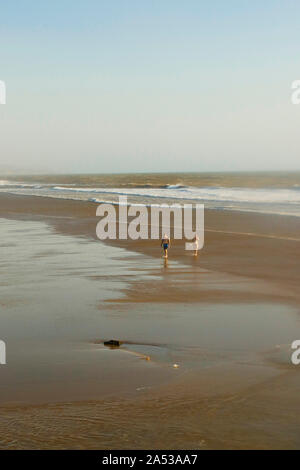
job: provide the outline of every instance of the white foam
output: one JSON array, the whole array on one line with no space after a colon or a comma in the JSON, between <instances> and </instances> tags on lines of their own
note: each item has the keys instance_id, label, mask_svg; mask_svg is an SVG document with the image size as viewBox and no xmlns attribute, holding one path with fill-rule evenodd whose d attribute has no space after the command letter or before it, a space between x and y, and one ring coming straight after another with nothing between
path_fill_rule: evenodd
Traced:
<instances>
[{"instance_id":1,"label":"white foam","mask_svg":"<svg viewBox=\"0 0 300 470\"><path fill-rule=\"evenodd\" d=\"M128 196L145 197L158 198L198 200L204 201L243 202L268 203L279 203L300 204L300 190L294 189L268 189L246 188L205 187L201 188L176 186L164 188L91 188L72 187L56 186L51 189L58 191L81 192L83 193L112 194Z\"/></svg>"},{"instance_id":2,"label":"white foam","mask_svg":"<svg viewBox=\"0 0 300 470\"><path fill-rule=\"evenodd\" d=\"M179 201L183 204L188 202L203 203L208 207L223 210L246 211L284 215L300 216L300 188L294 186L286 189L265 188L261 189L255 188L201 187L203 188L178 185L170 185L163 188L151 187L135 188L81 187L73 185L59 186L61 185L35 183L29 184L22 182L0 180L0 192L13 192L17 194L24 194L69 199L89 200L97 203L106 202L117 203L117 196L128 196L130 204L134 198L135 205L149 205L149 198L159 207L165 201L169 204Z\"/></svg>"}]
</instances>

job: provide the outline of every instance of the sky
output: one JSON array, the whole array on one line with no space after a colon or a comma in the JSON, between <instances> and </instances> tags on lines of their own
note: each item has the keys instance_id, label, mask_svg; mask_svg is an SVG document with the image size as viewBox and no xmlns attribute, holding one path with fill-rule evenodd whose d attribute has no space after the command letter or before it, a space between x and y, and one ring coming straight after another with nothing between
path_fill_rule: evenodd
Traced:
<instances>
[{"instance_id":1,"label":"sky","mask_svg":"<svg viewBox=\"0 0 300 470\"><path fill-rule=\"evenodd\" d=\"M291 104L291 83L300 78L300 0L185 0L51 0L0 0L0 80L5 81L7 93L6 104L0 106L0 170L46 173L81 173L186 171L249 171L300 170L300 105Z\"/></svg>"}]
</instances>

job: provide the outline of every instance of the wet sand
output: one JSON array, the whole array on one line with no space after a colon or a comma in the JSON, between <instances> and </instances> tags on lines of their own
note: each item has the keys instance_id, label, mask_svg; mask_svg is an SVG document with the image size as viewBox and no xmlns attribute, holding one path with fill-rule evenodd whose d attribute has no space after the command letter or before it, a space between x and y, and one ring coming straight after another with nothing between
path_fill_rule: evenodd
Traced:
<instances>
[{"instance_id":1,"label":"wet sand","mask_svg":"<svg viewBox=\"0 0 300 470\"><path fill-rule=\"evenodd\" d=\"M205 210L205 247L201 252L196 263L213 272L221 272L254 278L266 281L272 281L274 289L274 296L284 290L284 295L295 299L299 297L300 263L300 218L296 217L224 211ZM0 198L0 217L24 220L43 220L52 225L59 233L82 236L91 239L97 239L95 227L99 220L95 215L97 204L83 201L61 200L50 198L12 195L1 193ZM159 242L152 240L140 240L135 242L124 240L106 242L112 245L118 246L159 258L161 254L158 248ZM195 264L195 259L184 250L184 241L174 240L172 243L171 258L179 261L188 266Z\"/></svg>"},{"instance_id":2,"label":"wet sand","mask_svg":"<svg viewBox=\"0 0 300 470\"><path fill-rule=\"evenodd\" d=\"M1 367L1 448L293 448L299 448L300 443L298 410L300 381L298 368L290 362L290 343L299 337L299 263L300 223L296 217L265 216L254 214L206 211L205 248L196 259L183 249L183 242L172 242L169 262L163 262L157 241L95 243L96 205L92 203L0 194L0 217L2 221L2 246L5 250L1 267L1 334L9 345L8 365ZM125 342L119 350L108 350L101 342L115 336ZM15 267L20 266L17 277Z\"/></svg>"}]
</instances>

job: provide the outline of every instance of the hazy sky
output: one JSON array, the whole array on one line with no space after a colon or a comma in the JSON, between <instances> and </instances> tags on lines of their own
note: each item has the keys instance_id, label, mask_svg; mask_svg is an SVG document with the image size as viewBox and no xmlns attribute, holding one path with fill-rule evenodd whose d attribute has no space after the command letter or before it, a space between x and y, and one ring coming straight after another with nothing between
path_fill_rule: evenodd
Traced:
<instances>
[{"instance_id":1,"label":"hazy sky","mask_svg":"<svg viewBox=\"0 0 300 470\"><path fill-rule=\"evenodd\" d=\"M300 105L291 105L291 82L300 78L300 0L138 0L0 0L0 79L7 83L7 105L0 105L0 168L18 168L26 171L51 172L195 171L300 169Z\"/></svg>"}]
</instances>

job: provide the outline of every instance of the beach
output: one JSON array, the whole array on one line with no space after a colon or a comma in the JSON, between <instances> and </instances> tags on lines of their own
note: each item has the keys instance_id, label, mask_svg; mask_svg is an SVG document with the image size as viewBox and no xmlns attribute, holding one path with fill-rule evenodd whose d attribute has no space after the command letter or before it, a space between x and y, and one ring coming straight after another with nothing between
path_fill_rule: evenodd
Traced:
<instances>
[{"instance_id":1,"label":"beach","mask_svg":"<svg viewBox=\"0 0 300 470\"><path fill-rule=\"evenodd\" d=\"M7 344L7 365L1 368L1 425L1 448L113 449L122 448L184 449L300 448L299 421L297 412L300 382L298 369L291 361L291 343L299 337L299 267L300 219L294 216L208 209L205 213L205 244L197 258L184 249L184 240L172 240L169 260L164 262L158 240L112 240L103 243L96 238L96 202L0 193L0 204L2 260L1 271L1 338ZM102 344L111 338L122 341L121 348L109 349Z\"/></svg>"},{"instance_id":2,"label":"beach","mask_svg":"<svg viewBox=\"0 0 300 470\"><path fill-rule=\"evenodd\" d=\"M1 3L0 145L0 448L8 458L37 464L38 459L73 462L122 465L134 468L141 464L172 465L203 463L201 450L300 450L300 168L299 159L300 83L298 57L300 2L178 1L60 1L42 2L26 1Z\"/></svg>"}]
</instances>

